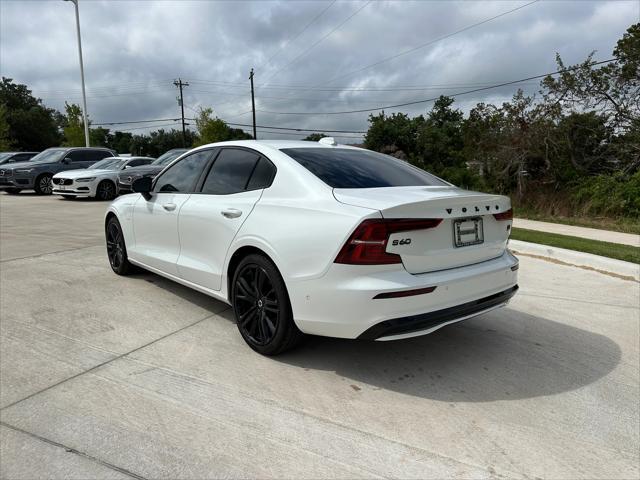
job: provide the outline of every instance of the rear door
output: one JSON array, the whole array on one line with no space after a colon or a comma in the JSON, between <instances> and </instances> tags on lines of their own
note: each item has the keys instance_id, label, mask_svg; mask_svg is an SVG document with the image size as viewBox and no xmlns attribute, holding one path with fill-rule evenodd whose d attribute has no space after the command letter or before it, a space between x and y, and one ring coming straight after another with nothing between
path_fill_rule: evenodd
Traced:
<instances>
[{"instance_id":1,"label":"rear door","mask_svg":"<svg viewBox=\"0 0 640 480\"><path fill-rule=\"evenodd\" d=\"M178 270L180 277L201 286L214 290L220 290L223 273L223 267L229 247L242 224L246 220L262 193L272 182L275 175L275 168L270 161L253 150L241 148L223 148L215 159L199 191L190 196L180 211L179 226L181 250L178 262Z\"/></svg>"},{"instance_id":2,"label":"rear door","mask_svg":"<svg viewBox=\"0 0 640 480\"><path fill-rule=\"evenodd\" d=\"M132 258L152 267L175 276L178 274L176 265L180 250L180 241L178 233L178 215L185 202L194 191L206 167L211 156L211 150L200 150L178 161L165 171L156 180L152 194L148 200L141 198L135 203L133 215L135 242L130 254Z\"/></svg>"}]
</instances>

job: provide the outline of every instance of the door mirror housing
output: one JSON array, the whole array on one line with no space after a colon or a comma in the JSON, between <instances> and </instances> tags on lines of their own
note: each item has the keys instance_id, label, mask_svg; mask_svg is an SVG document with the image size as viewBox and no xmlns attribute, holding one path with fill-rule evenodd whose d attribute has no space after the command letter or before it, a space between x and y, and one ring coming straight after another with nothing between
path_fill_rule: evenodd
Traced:
<instances>
[{"instance_id":1,"label":"door mirror housing","mask_svg":"<svg viewBox=\"0 0 640 480\"><path fill-rule=\"evenodd\" d=\"M71 163L71 158L67 157L65 157L62 161L63 164L67 165Z\"/></svg>"},{"instance_id":2,"label":"door mirror housing","mask_svg":"<svg viewBox=\"0 0 640 480\"><path fill-rule=\"evenodd\" d=\"M132 184L132 189L134 192L141 193L143 197L147 200L151 197L152 183L152 177L142 177L134 180Z\"/></svg>"}]
</instances>

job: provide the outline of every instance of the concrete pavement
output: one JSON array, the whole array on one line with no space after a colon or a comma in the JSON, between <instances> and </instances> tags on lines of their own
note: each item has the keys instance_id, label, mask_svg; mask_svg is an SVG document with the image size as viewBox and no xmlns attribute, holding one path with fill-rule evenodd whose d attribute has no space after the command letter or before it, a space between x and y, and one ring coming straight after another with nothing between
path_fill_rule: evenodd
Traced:
<instances>
[{"instance_id":1,"label":"concrete pavement","mask_svg":"<svg viewBox=\"0 0 640 480\"><path fill-rule=\"evenodd\" d=\"M0 478L364 478L383 477L406 478L638 478L640 445L638 400L640 396L639 347L640 288L638 283L530 257L521 257L521 290L509 307L440 330L431 335L404 341L377 343L311 338L297 350L273 359L259 356L244 345L226 305L147 272L123 279L110 272L102 240L102 214L107 204L96 202L69 202L53 198L0 196ZM51 233L28 227L33 218L42 219Z\"/></svg>"},{"instance_id":2,"label":"concrete pavement","mask_svg":"<svg viewBox=\"0 0 640 480\"><path fill-rule=\"evenodd\" d=\"M589 239L640 247L640 235L604 230L546 222L515 218L513 222L513 227L579 237Z\"/></svg>"}]
</instances>

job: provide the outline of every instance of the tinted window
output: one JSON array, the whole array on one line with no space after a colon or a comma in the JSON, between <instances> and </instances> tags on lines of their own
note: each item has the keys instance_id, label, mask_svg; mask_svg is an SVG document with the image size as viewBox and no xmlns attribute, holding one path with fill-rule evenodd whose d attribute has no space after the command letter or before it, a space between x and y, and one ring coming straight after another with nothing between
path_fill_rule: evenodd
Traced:
<instances>
[{"instance_id":1,"label":"tinted window","mask_svg":"<svg viewBox=\"0 0 640 480\"><path fill-rule=\"evenodd\" d=\"M281 150L306 168L328 185L334 188L365 188L407 186L444 186L449 185L436 177L405 162L389 156L370 151L333 148L296 148Z\"/></svg>"},{"instance_id":2,"label":"tinted window","mask_svg":"<svg viewBox=\"0 0 640 480\"><path fill-rule=\"evenodd\" d=\"M12 159L12 161L17 162L27 161L33 157L33 154L17 154L19 155L15 155Z\"/></svg>"},{"instance_id":3,"label":"tinted window","mask_svg":"<svg viewBox=\"0 0 640 480\"><path fill-rule=\"evenodd\" d=\"M151 161L151 159L136 159L129 161L127 164L128 167L132 167L136 166L145 165L149 164Z\"/></svg>"},{"instance_id":4,"label":"tinted window","mask_svg":"<svg viewBox=\"0 0 640 480\"><path fill-rule=\"evenodd\" d=\"M172 192L189 193L194 191L195 184L203 169L211 153L210 149L192 154L183 158L173 165L159 177L154 189L157 192Z\"/></svg>"},{"instance_id":5,"label":"tinted window","mask_svg":"<svg viewBox=\"0 0 640 480\"><path fill-rule=\"evenodd\" d=\"M68 153L67 152L66 158L70 158L72 162L79 162L88 161L87 154L88 153L84 150L75 150Z\"/></svg>"},{"instance_id":6,"label":"tinted window","mask_svg":"<svg viewBox=\"0 0 640 480\"><path fill-rule=\"evenodd\" d=\"M166 165L179 156L188 151L188 149L173 149L166 152L154 161L152 164L157 166Z\"/></svg>"},{"instance_id":7,"label":"tinted window","mask_svg":"<svg viewBox=\"0 0 640 480\"><path fill-rule=\"evenodd\" d=\"M264 158L260 158L256 166L247 186L247 190L263 189L270 186L276 173L276 169L271 162Z\"/></svg>"},{"instance_id":8,"label":"tinted window","mask_svg":"<svg viewBox=\"0 0 640 480\"><path fill-rule=\"evenodd\" d=\"M250 177L259 158L258 154L244 150L236 149L223 149L216 159L206 179L202 188L202 193L211 194L230 194L240 192L246 189Z\"/></svg>"},{"instance_id":9,"label":"tinted window","mask_svg":"<svg viewBox=\"0 0 640 480\"><path fill-rule=\"evenodd\" d=\"M95 162L101 160L105 158L112 157L113 155L111 152L99 150L93 150L91 151L87 151L86 154L86 160Z\"/></svg>"}]
</instances>

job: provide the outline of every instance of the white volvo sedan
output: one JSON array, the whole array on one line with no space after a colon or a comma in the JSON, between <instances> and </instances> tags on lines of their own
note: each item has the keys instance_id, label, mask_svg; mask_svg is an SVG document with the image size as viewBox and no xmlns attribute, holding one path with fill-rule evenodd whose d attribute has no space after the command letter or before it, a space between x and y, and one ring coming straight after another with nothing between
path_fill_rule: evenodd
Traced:
<instances>
[{"instance_id":1,"label":"white volvo sedan","mask_svg":"<svg viewBox=\"0 0 640 480\"><path fill-rule=\"evenodd\" d=\"M116 184L119 173L128 168L137 166L148 165L156 159L149 157L108 157L84 169L68 170L55 174L52 179L53 189L52 193L68 198L83 197L93 197L103 200L112 200L118 194Z\"/></svg>"},{"instance_id":2,"label":"white volvo sedan","mask_svg":"<svg viewBox=\"0 0 640 480\"><path fill-rule=\"evenodd\" d=\"M167 166L155 179L143 178L134 181L134 193L117 198L109 207L105 220L107 251L112 270L123 276L140 266L232 305L240 334L252 349L271 356L294 346L303 333L348 338L391 340L426 334L444 326L504 306L517 290L518 260L506 249L513 216L508 197L465 191L393 157L358 148L339 145L327 137L318 143L299 141L236 141L212 144L189 151Z\"/></svg>"}]
</instances>

